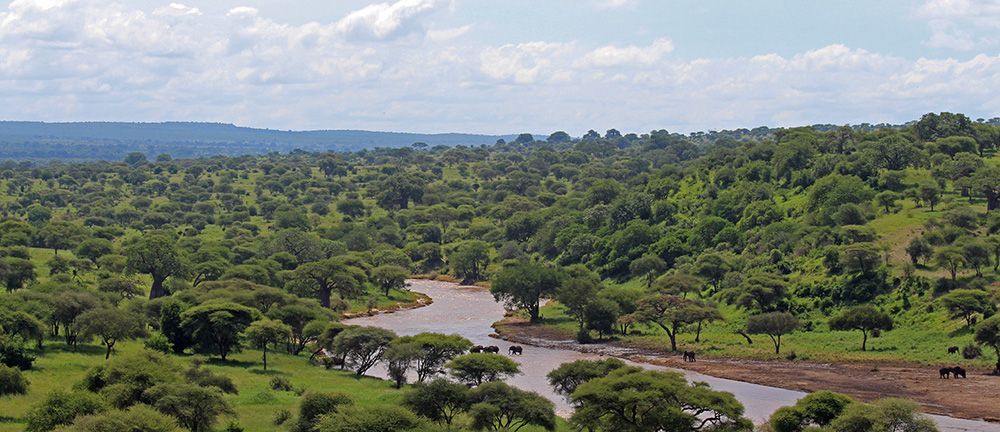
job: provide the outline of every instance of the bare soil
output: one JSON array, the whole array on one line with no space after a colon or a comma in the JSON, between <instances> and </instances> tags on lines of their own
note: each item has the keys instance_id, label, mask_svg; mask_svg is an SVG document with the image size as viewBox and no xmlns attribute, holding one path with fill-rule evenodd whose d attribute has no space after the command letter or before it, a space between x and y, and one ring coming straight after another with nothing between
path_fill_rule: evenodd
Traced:
<instances>
[{"instance_id":1,"label":"bare soil","mask_svg":"<svg viewBox=\"0 0 1000 432\"><path fill-rule=\"evenodd\" d=\"M968 379L941 379L937 367L917 364L876 362L868 363L815 363L803 361L764 361L722 358L699 358L697 362L684 362L679 353L640 349L619 340L583 345L577 343L564 333L555 329L530 325L520 318L509 317L494 325L499 338L522 344L574 350L620 357L635 361L694 371L716 377L805 392L828 390L839 392L867 401L887 397L900 397L909 399L921 404L926 412L960 418L1000 422L1000 377L991 375L989 369L968 370Z\"/></svg>"}]
</instances>

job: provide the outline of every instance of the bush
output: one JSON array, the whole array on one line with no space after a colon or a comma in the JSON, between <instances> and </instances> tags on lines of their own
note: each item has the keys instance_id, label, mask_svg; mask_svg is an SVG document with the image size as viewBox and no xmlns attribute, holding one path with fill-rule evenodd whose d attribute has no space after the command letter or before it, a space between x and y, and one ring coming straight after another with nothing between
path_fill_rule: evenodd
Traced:
<instances>
[{"instance_id":1,"label":"bush","mask_svg":"<svg viewBox=\"0 0 1000 432\"><path fill-rule=\"evenodd\" d=\"M0 365L0 396L15 395L23 395L28 393L29 382L22 374L20 370Z\"/></svg>"},{"instance_id":2,"label":"bush","mask_svg":"<svg viewBox=\"0 0 1000 432\"><path fill-rule=\"evenodd\" d=\"M146 405L136 405L126 411L114 410L101 414L84 416L76 419L71 426L59 431L68 432L111 432L130 431L153 432L177 432L181 430L173 418L157 411Z\"/></svg>"},{"instance_id":3,"label":"bush","mask_svg":"<svg viewBox=\"0 0 1000 432\"><path fill-rule=\"evenodd\" d=\"M290 419L292 415L290 411L283 409L275 413L273 420L273 425L279 426L285 423Z\"/></svg>"},{"instance_id":4,"label":"bush","mask_svg":"<svg viewBox=\"0 0 1000 432\"><path fill-rule=\"evenodd\" d=\"M293 430L299 432L309 432L313 430L321 417L328 414L335 413L340 407L352 404L351 400L347 395L336 393L325 393L314 392L306 394L301 398L297 425Z\"/></svg>"},{"instance_id":5,"label":"bush","mask_svg":"<svg viewBox=\"0 0 1000 432\"><path fill-rule=\"evenodd\" d=\"M22 370L28 370L32 368L35 357L31 355L21 342L13 342L11 343L0 344L0 364L5 366Z\"/></svg>"},{"instance_id":6,"label":"bush","mask_svg":"<svg viewBox=\"0 0 1000 432\"><path fill-rule=\"evenodd\" d=\"M274 376L270 381L270 386L272 390L279 391L292 391L295 389L291 383L287 378L279 376Z\"/></svg>"},{"instance_id":7,"label":"bush","mask_svg":"<svg viewBox=\"0 0 1000 432\"><path fill-rule=\"evenodd\" d=\"M171 342L162 334L157 332L150 335L144 342L145 348L154 351L166 354L172 353L173 348Z\"/></svg>"},{"instance_id":8,"label":"bush","mask_svg":"<svg viewBox=\"0 0 1000 432\"><path fill-rule=\"evenodd\" d=\"M970 343L963 347L962 354L965 359L972 360L978 358L982 355L982 349L978 345Z\"/></svg>"},{"instance_id":9,"label":"bush","mask_svg":"<svg viewBox=\"0 0 1000 432\"><path fill-rule=\"evenodd\" d=\"M106 411L108 407L101 397L93 393L82 391L75 391L69 392L57 391L49 394L43 402L28 412L26 432L48 432L59 426L70 424L79 416L92 415Z\"/></svg>"},{"instance_id":10,"label":"bush","mask_svg":"<svg viewBox=\"0 0 1000 432\"><path fill-rule=\"evenodd\" d=\"M202 387L216 387L225 393L234 394L238 394L238 390L230 377L214 373L207 369L200 368L200 364L196 364L185 372L185 376L188 382L195 384Z\"/></svg>"},{"instance_id":11,"label":"bush","mask_svg":"<svg viewBox=\"0 0 1000 432\"><path fill-rule=\"evenodd\" d=\"M589 344L593 342L593 339L588 329L580 329L577 333L576 338L577 342L581 344Z\"/></svg>"}]
</instances>

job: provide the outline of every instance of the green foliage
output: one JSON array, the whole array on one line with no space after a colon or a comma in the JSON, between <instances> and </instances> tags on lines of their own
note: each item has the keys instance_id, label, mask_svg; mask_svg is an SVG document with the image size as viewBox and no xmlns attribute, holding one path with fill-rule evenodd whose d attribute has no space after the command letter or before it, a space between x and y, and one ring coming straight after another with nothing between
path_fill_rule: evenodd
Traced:
<instances>
[{"instance_id":1,"label":"green foliage","mask_svg":"<svg viewBox=\"0 0 1000 432\"><path fill-rule=\"evenodd\" d=\"M345 330L337 335L333 341L333 351L344 359L344 365L353 369L358 376L362 375L382 359L384 351L396 336L392 331L376 327L358 327Z\"/></svg>"},{"instance_id":2,"label":"green foliage","mask_svg":"<svg viewBox=\"0 0 1000 432\"><path fill-rule=\"evenodd\" d=\"M422 421L413 413L401 407L395 406L389 406L373 408L367 407L349 406L337 412L323 416L316 426L314 430L318 432L398 432L424 430Z\"/></svg>"},{"instance_id":3,"label":"green foliage","mask_svg":"<svg viewBox=\"0 0 1000 432\"><path fill-rule=\"evenodd\" d=\"M617 358L609 358L601 360L579 360L572 362L562 364L548 373L547 378L549 383L557 393L568 398L573 394L580 385L593 379L604 377L608 375L611 371L625 367L625 363Z\"/></svg>"},{"instance_id":4,"label":"green foliage","mask_svg":"<svg viewBox=\"0 0 1000 432\"><path fill-rule=\"evenodd\" d=\"M187 333L191 335L195 351L201 353L220 356L223 361L232 352L239 352L241 348L242 332L261 314L255 309L232 303L209 303L188 309L181 314L181 326Z\"/></svg>"},{"instance_id":5,"label":"green foliage","mask_svg":"<svg viewBox=\"0 0 1000 432\"><path fill-rule=\"evenodd\" d=\"M26 432L48 432L59 426L71 424L77 417L96 414L107 410L108 406L98 395L82 391L57 391L51 393L38 405L31 409L27 416Z\"/></svg>"},{"instance_id":6,"label":"green foliage","mask_svg":"<svg viewBox=\"0 0 1000 432\"><path fill-rule=\"evenodd\" d=\"M265 318L253 322L245 329L245 336L248 342L255 347L262 350L264 370L267 370L267 352L268 346L276 345L282 342L287 342L292 334L291 328L287 325L275 320Z\"/></svg>"},{"instance_id":7,"label":"green foliage","mask_svg":"<svg viewBox=\"0 0 1000 432\"><path fill-rule=\"evenodd\" d=\"M852 330L860 330L863 334L862 351L867 350L867 342L869 334L873 331L891 330L893 327L893 320L891 316L881 311L870 305L859 305L847 309L843 311L829 320L829 325L832 330L839 330L843 331Z\"/></svg>"},{"instance_id":8,"label":"green foliage","mask_svg":"<svg viewBox=\"0 0 1000 432\"><path fill-rule=\"evenodd\" d=\"M762 314L750 316L747 321L747 333L752 334L765 334L769 336L774 344L775 354L780 354L781 340L782 336L793 332L800 327L799 320L792 314L785 312L770 312Z\"/></svg>"},{"instance_id":9,"label":"green foliage","mask_svg":"<svg viewBox=\"0 0 1000 432\"><path fill-rule=\"evenodd\" d=\"M122 431L149 432L176 432L180 430L175 419L144 405L137 405L125 410L113 410L98 414L79 417L69 426L59 430L69 432L118 432Z\"/></svg>"},{"instance_id":10,"label":"green foliage","mask_svg":"<svg viewBox=\"0 0 1000 432\"><path fill-rule=\"evenodd\" d=\"M731 394L712 390L707 385L689 385L681 374L670 372L646 371L631 367L622 367L611 371L607 376L592 379L578 386L570 397L576 409L570 420L577 428L636 432L653 430L696 431L702 428L701 413L707 419L705 425L726 430L752 430L752 423L743 417L743 408Z\"/></svg>"},{"instance_id":11,"label":"green foliage","mask_svg":"<svg viewBox=\"0 0 1000 432\"><path fill-rule=\"evenodd\" d=\"M176 418L181 426L195 432L209 432L220 416L234 414L232 408L225 400L218 389L188 384L159 384L143 392L144 399L148 400L156 410Z\"/></svg>"},{"instance_id":12,"label":"green foliage","mask_svg":"<svg viewBox=\"0 0 1000 432\"><path fill-rule=\"evenodd\" d=\"M18 369L0 365L0 397L12 395L22 395L27 394L30 383L28 379L24 377L20 370Z\"/></svg>"},{"instance_id":13,"label":"green foliage","mask_svg":"<svg viewBox=\"0 0 1000 432\"><path fill-rule=\"evenodd\" d=\"M297 432L309 432L313 430L316 424L320 421L323 416L336 412L344 407L352 405L352 400L344 394L336 393L307 392L302 397L299 404L299 412L297 421L293 430Z\"/></svg>"},{"instance_id":14,"label":"green foliage","mask_svg":"<svg viewBox=\"0 0 1000 432\"><path fill-rule=\"evenodd\" d=\"M438 378L426 383L415 385L412 390L404 394L403 405L415 413L436 422L442 422L450 427L458 415L468 410L470 403L468 395L470 389L466 384L454 383L442 378Z\"/></svg>"},{"instance_id":15,"label":"green foliage","mask_svg":"<svg viewBox=\"0 0 1000 432\"><path fill-rule=\"evenodd\" d=\"M490 353L472 353L457 357L448 362L445 366L456 379L471 386L476 386L488 382L497 381L516 374L520 371L517 363L502 355Z\"/></svg>"},{"instance_id":16,"label":"green foliage","mask_svg":"<svg viewBox=\"0 0 1000 432\"><path fill-rule=\"evenodd\" d=\"M552 296L560 286L563 276L559 271L542 265L534 264L518 264L513 266L505 268L494 277L490 289L495 299L503 302L509 307L516 307L527 311L532 322L538 322L540 301L543 296Z\"/></svg>"},{"instance_id":17,"label":"green foliage","mask_svg":"<svg viewBox=\"0 0 1000 432\"><path fill-rule=\"evenodd\" d=\"M478 430L517 430L530 425L538 426L549 431L555 430L556 423L553 403L536 393L520 390L501 382L486 382L469 391L469 414L472 418L472 428Z\"/></svg>"}]
</instances>

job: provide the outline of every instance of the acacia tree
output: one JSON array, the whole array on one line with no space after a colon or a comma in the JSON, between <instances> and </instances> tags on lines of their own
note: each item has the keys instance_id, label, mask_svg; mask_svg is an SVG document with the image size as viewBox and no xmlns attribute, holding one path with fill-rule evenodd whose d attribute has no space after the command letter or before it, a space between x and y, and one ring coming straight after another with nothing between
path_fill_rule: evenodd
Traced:
<instances>
[{"instance_id":1,"label":"acacia tree","mask_svg":"<svg viewBox=\"0 0 1000 432\"><path fill-rule=\"evenodd\" d=\"M647 371L633 367L622 367L611 371L604 377L592 379L578 386L570 397L575 409L570 421L579 430L634 431L752 430L753 424L743 416L744 408L730 393L716 391L704 384L688 384L682 375L673 372Z\"/></svg>"},{"instance_id":2,"label":"acacia tree","mask_svg":"<svg viewBox=\"0 0 1000 432\"><path fill-rule=\"evenodd\" d=\"M656 324L666 333L670 341L672 351L677 351L677 335L683 330L686 325L697 322L701 316L701 310L704 304L697 300L686 299L672 294L652 294L639 301L636 313L640 321Z\"/></svg>"},{"instance_id":3,"label":"acacia tree","mask_svg":"<svg viewBox=\"0 0 1000 432\"><path fill-rule=\"evenodd\" d=\"M642 278L647 288L651 287L655 279L669 268L666 262L661 258L655 255L646 255L632 261L629 266L630 271L633 277Z\"/></svg>"},{"instance_id":4,"label":"acacia tree","mask_svg":"<svg viewBox=\"0 0 1000 432\"><path fill-rule=\"evenodd\" d=\"M127 259L126 268L132 272L149 274L152 279L152 283L149 298L154 299L167 295L163 285L167 278L183 274L184 264L174 240L165 234L150 234L142 237L126 247L125 252Z\"/></svg>"},{"instance_id":5,"label":"acacia tree","mask_svg":"<svg viewBox=\"0 0 1000 432\"><path fill-rule=\"evenodd\" d=\"M844 331L855 330L859 330L863 333L862 351L866 351L866 346L869 334L873 331L891 330L893 327L893 322L892 317L870 305L860 305L849 308L843 311L838 315L830 319L829 325L832 330L839 330Z\"/></svg>"},{"instance_id":6,"label":"acacia tree","mask_svg":"<svg viewBox=\"0 0 1000 432\"><path fill-rule=\"evenodd\" d=\"M255 321L249 325L245 331L245 335L248 341L254 346L262 350L263 369L267 371L267 354L268 346L288 341L292 333L291 327L281 322L265 318L260 320Z\"/></svg>"},{"instance_id":7,"label":"acacia tree","mask_svg":"<svg viewBox=\"0 0 1000 432\"><path fill-rule=\"evenodd\" d=\"M975 340L979 343L991 347L996 351L997 357L997 363L993 373L1000 376L1000 315L996 315L983 321L977 326L975 334Z\"/></svg>"},{"instance_id":8,"label":"acacia tree","mask_svg":"<svg viewBox=\"0 0 1000 432\"><path fill-rule=\"evenodd\" d=\"M780 354L781 342L781 337L794 331L799 327L799 322L797 318L791 314L786 312L771 312L748 317L747 324L747 333L752 334L767 334L771 339L775 349L775 354Z\"/></svg>"},{"instance_id":9,"label":"acacia tree","mask_svg":"<svg viewBox=\"0 0 1000 432\"><path fill-rule=\"evenodd\" d=\"M37 276L34 264L30 261L26 259L15 257L4 257L0 259L0 283L2 283L8 292L13 292L36 280Z\"/></svg>"},{"instance_id":10,"label":"acacia tree","mask_svg":"<svg viewBox=\"0 0 1000 432\"><path fill-rule=\"evenodd\" d=\"M502 355L490 353L472 353L457 357L450 361L445 366L457 380L471 386L477 386L487 382L499 380L516 374L520 372L518 364L512 360Z\"/></svg>"},{"instance_id":11,"label":"acacia tree","mask_svg":"<svg viewBox=\"0 0 1000 432\"><path fill-rule=\"evenodd\" d=\"M358 376L362 375L382 359L385 350L396 336L392 331L376 327L358 327L345 330L337 335L333 341L333 351L344 359L344 366L353 368Z\"/></svg>"},{"instance_id":12,"label":"acacia tree","mask_svg":"<svg viewBox=\"0 0 1000 432\"><path fill-rule=\"evenodd\" d=\"M539 322L540 298L554 295L561 284L562 276L559 271L539 264L519 264L504 269L494 277L491 286L491 292L496 300L504 302L509 308L518 308L528 311L531 322Z\"/></svg>"},{"instance_id":13,"label":"acacia tree","mask_svg":"<svg viewBox=\"0 0 1000 432\"><path fill-rule=\"evenodd\" d=\"M448 257L449 263L455 275L462 279L462 284L470 284L482 280L486 268L490 260L490 247L488 243L478 240L467 240L458 244L454 251Z\"/></svg>"},{"instance_id":14,"label":"acacia tree","mask_svg":"<svg viewBox=\"0 0 1000 432\"><path fill-rule=\"evenodd\" d=\"M88 337L99 337L106 348L106 360L110 357L116 343L121 340L142 337L145 333L145 326L140 317L117 308L93 309L83 313L77 319L77 324L80 328L81 335Z\"/></svg>"},{"instance_id":15,"label":"acacia tree","mask_svg":"<svg viewBox=\"0 0 1000 432\"><path fill-rule=\"evenodd\" d=\"M241 333L254 321L259 317L260 313L255 309L233 303L208 303L193 307L181 313L181 327L191 336L196 352L219 355L222 360L226 360L229 354L240 350Z\"/></svg>"},{"instance_id":16,"label":"acacia tree","mask_svg":"<svg viewBox=\"0 0 1000 432\"><path fill-rule=\"evenodd\" d=\"M412 343L419 348L414 361L418 382L423 382L427 379L443 372L442 368L445 363L472 348L472 342L460 335L447 335L436 333L421 333L416 335L400 337L396 340L400 343Z\"/></svg>"},{"instance_id":17,"label":"acacia tree","mask_svg":"<svg viewBox=\"0 0 1000 432\"><path fill-rule=\"evenodd\" d=\"M965 319L967 326L972 327L974 323L975 314L986 314L994 309L994 304L989 294L985 291L973 289L956 289L942 296L940 300L945 307L950 311L953 317L960 317Z\"/></svg>"},{"instance_id":18,"label":"acacia tree","mask_svg":"<svg viewBox=\"0 0 1000 432\"><path fill-rule=\"evenodd\" d=\"M331 258L305 264L296 269L294 275L300 280L313 284L316 290L316 296L324 308L329 308L331 304L331 296L335 290L343 298L354 298L363 293L363 289L367 276L363 270L337 258Z\"/></svg>"},{"instance_id":19,"label":"acacia tree","mask_svg":"<svg viewBox=\"0 0 1000 432\"><path fill-rule=\"evenodd\" d=\"M400 290L406 287L406 280L409 275L409 271L402 267L397 265L384 265L372 269L371 276L374 283L383 291L386 296L389 296L390 291L394 289Z\"/></svg>"},{"instance_id":20,"label":"acacia tree","mask_svg":"<svg viewBox=\"0 0 1000 432\"><path fill-rule=\"evenodd\" d=\"M941 249L935 253L934 258L935 263L940 267L946 268L949 272L953 281L957 279L957 272L966 264L966 260L965 256L960 248L952 246L948 246Z\"/></svg>"},{"instance_id":21,"label":"acacia tree","mask_svg":"<svg viewBox=\"0 0 1000 432\"><path fill-rule=\"evenodd\" d=\"M463 384L451 382L441 377L428 383L415 385L413 390L405 394L402 401L403 405L419 415L437 422L444 422L449 431L453 422L458 415L468 410L470 405L468 397L469 387Z\"/></svg>"},{"instance_id":22,"label":"acacia tree","mask_svg":"<svg viewBox=\"0 0 1000 432\"><path fill-rule=\"evenodd\" d=\"M529 426L536 426L548 431L554 431L556 427L556 417L553 403L536 393L517 389L502 382L490 382L481 385L471 390L468 395L471 406L468 413L472 418L472 427L477 430L516 431Z\"/></svg>"}]
</instances>

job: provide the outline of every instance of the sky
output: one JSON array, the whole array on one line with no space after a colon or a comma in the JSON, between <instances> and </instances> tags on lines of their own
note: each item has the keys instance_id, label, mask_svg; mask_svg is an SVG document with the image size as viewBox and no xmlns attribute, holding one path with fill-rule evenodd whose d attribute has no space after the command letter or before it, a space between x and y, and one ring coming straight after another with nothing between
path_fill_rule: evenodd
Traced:
<instances>
[{"instance_id":1,"label":"sky","mask_svg":"<svg viewBox=\"0 0 1000 432\"><path fill-rule=\"evenodd\" d=\"M1000 116L1000 0L825 1L777 0L390 0L383 2L353 0L15 0L0 4L0 119L58 121L206 121L278 129L357 129L414 132L547 133L561 129L577 137L590 129L641 133L661 129L679 132L762 126L793 126L819 123L904 122L931 111L964 112L974 119Z\"/></svg>"}]
</instances>

